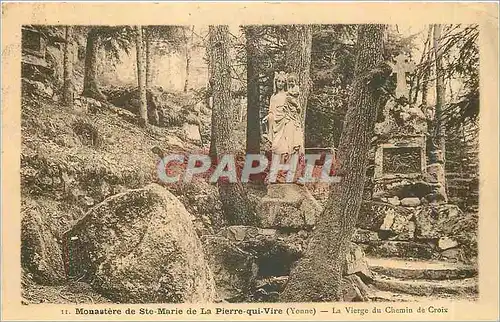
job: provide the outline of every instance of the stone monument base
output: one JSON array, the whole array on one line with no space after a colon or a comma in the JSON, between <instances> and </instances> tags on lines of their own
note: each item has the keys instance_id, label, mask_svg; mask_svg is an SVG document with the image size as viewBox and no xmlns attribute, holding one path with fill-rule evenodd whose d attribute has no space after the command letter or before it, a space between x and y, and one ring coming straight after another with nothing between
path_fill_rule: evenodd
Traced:
<instances>
[{"instance_id":1,"label":"stone monument base","mask_svg":"<svg viewBox=\"0 0 500 322\"><path fill-rule=\"evenodd\" d=\"M262 198L257 206L257 213L261 220L263 228L287 229L296 230L311 230L318 216L322 212L323 208L319 203L312 195L306 187L295 184L274 184L268 186L267 195Z\"/></svg>"}]
</instances>

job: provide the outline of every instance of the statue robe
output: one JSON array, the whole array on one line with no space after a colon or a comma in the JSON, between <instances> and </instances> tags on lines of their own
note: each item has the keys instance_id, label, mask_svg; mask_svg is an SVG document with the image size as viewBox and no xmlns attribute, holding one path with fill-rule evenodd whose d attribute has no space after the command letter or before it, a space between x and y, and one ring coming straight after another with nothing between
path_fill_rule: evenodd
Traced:
<instances>
[{"instance_id":1,"label":"statue robe","mask_svg":"<svg viewBox=\"0 0 500 322\"><path fill-rule=\"evenodd\" d=\"M269 129L271 145L271 149L274 154L291 154L295 152L294 148L300 148L299 152L302 150L303 140L303 131L300 122L300 109L292 104L289 104L289 98L286 92L281 92L271 96L269 110L270 116Z\"/></svg>"}]
</instances>

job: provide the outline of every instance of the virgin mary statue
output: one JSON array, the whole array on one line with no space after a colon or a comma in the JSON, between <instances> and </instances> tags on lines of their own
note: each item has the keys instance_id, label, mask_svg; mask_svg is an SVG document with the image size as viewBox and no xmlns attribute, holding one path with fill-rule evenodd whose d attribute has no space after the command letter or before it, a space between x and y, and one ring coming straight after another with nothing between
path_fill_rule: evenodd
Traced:
<instances>
[{"instance_id":1,"label":"virgin mary statue","mask_svg":"<svg viewBox=\"0 0 500 322\"><path fill-rule=\"evenodd\" d=\"M301 124L301 107L297 100L298 92L298 87L297 78L294 74L287 75L283 72L275 73L274 84L274 92L270 99L269 113L267 117L269 124L269 132L268 137L271 144L271 150L274 155L279 155L283 158L295 153L303 153L303 130Z\"/></svg>"}]
</instances>

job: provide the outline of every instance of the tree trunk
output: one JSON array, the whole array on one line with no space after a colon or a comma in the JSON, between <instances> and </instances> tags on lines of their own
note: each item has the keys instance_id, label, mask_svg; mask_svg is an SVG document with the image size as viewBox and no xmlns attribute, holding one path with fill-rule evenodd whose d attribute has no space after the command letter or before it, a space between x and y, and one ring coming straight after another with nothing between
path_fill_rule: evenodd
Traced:
<instances>
[{"instance_id":1,"label":"tree trunk","mask_svg":"<svg viewBox=\"0 0 500 322\"><path fill-rule=\"evenodd\" d=\"M145 43L146 63L146 87L148 91L150 90L152 85L153 85L152 78L152 68L151 45L151 37L150 33L147 29L143 29L143 31L145 38Z\"/></svg>"},{"instance_id":2,"label":"tree trunk","mask_svg":"<svg viewBox=\"0 0 500 322\"><path fill-rule=\"evenodd\" d=\"M208 61L207 68L208 80L207 84L206 97L205 96L207 106L211 109L212 116L211 127L211 133L209 151L209 155L214 161L216 158L217 154L216 154L215 133L217 133L217 122L214 122L213 93L214 76L213 67L214 63L213 62L212 52L211 48L207 48L206 53L207 51Z\"/></svg>"},{"instance_id":3,"label":"tree trunk","mask_svg":"<svg viewBox=\"0 0 500 322\"><path fill-rule=\"evenodd\" d=\"M367 24L358 26L358 51L356 60L355 77L339 146L338 154L341 165L341 169L344 174L341 183L332 185L330 194L323 212L317 221L316 228L313 232L305 255L292 272L284 291L281 296L281 301L292 302L304 302L337 301L342 300L341 278L345 263L347 247L354 233L363 193L365 178L365 171L368 164L368 153L373 136L377 109L380 102L380 93L373 84L377 81L369 82L379 77L383 73L382 64L383 38L385 25L377 25ZM389 72L385 72L384 77L388 76Z\"/></svg>"},{"instance_id":4,"label":"tree trunk","mask_svg":"<svg viewBox=\"0 0 500 322\"><path fill-rule=\"evenodd\" d=\"M434 35L433 33L435 59L436 75L436 97L435 120L435 129L434 133L435 143L439 149L442 153L444 162L445 150L445 131L444 127L442 123L442 116L445 91L444 78L444 72L442 64L442 54L443 50L440 47L440 42L442 30L442 25L436 24L434 27Z\"/></svg>"},{"instance_id":5,"label":"tree trunk","mask_svg":"<svg viewBox=\"0 0 500 322\"><path fill-rule=\"evenodd\" d=\"M185 68L186 75L183 92L187 92L188 88L190 69L190 63L191 57L190 48L193 40L194 30L194 26L192 26L191 33L191 37L189 40L187 36L185 36L186 46L185 51L186 49L186 70Z\"/></svg>"},{"instance_id":6,"label":"tree trunk","mask_svg":"<svg viewBox=\"0 0 500 322\"><path fill-rule=\"evenodd\" d=\"M259 76L257 54L258 47L257 30L258 26L249 26L245 28L246 42L247 68L247 118L246 141L246 154L260 154L260 139L261 135L260 130L260 103L259 101L260 95Z\"/></svg>"},{"instance_id":7,"label":"tree trunk","mask_svg":"<svg viewBox=\"0 0 500 322\"><path fill-rule=\"evenodd\" d=\"M433 25L429 25L428 36L429 45L426 54L425 65L423 73L422 82L422 109L427 117L427 132L431 134L427 137L426 144L426 155L430 157L431 151L435 150L434 143L433 132L434 134L434 127L435 127L433 114L435 113L435 106L429 106L428 96L429 84L429 79L432 71L433 51L433 47L431 43L433 30Z\"/></svg>"},{"instance_id":8,"label":"tree trunk","mask_svg":"<svg viewBox=\"0 0 500 322\"><path fill-rule=\"evenodd\" d=\"M137 62L138 85L139 91L139 102L140 100L139 113L141 126L146 126L148 122L147 109L147 103L146 82L145 63L143 46L142 39L142 26L136 26L136 40Z\"/></svg>"},{"instance_id":9,"label":"tree trunk","mask_svg":"<svg viewBox=\"0 0 500 322\"><path fill-rule=\"evenodd\" d=\"M213 89L213 98L212 121L215 131L211 133L214 140L215 153L218 159L227 154L235 155L234 135L234 126L236 122L237 112L236 107L231 101L231 84L229 46L229 29L227 25L209 26L209 47L211 54ZM218 186L226 222L230 225L257 225L257 217L254 210L251 206L245 191L241 183L234 183L218 182Z\"/></svg>"},{"instance_id":10,"label":"tree trunk","mask_svg":"<svg viewBox=\"0 0 500 322\"><path fill-rule=\"evenodd\" d=\"M74 95L73 72L73 61L74 57L73 46L73 26L65 26L65 39L66 41L64 49L64 73L63 96L63 103L70 108L73 108L74 100Z\"/></svg>"},{"instance_id":11,"label":"tree trunk","mask_svg":"<svg viewBox=\"0 0 500 322\"><path fill-rule=\"evenodd\" d=\"M98 57L100 37L99 36L99 27L92 27L88 33L86 46L85 61L84 88L83 89L82 96L93 98L99 100L106 100L106 98L102 92L100 91L97 79L98 69Z\"/></svg>"},{"instance_id":12,"label":"tree trunk","mask_svg":"<svg viewBox=\"0 0 500 322\"><path fill-rule=\"evenodd\" d=\"M432 30L431 25L428 30L427 38L426 39L420 60L419 65L424 66L422 72L417 73L416 77L417 79L415 89L415 95L413 101L417 105L419 92L422 87L422 103L421 107L425 113L426 112L427 106L427 91L428 81L430 69L429 65L431 48ZM423 96L425 91L425 97Z\"/></svg>"},{"instance_id":13,"label":"tree trunk","mask_svg":"<svg viewBox=\"0 0 500 322\"><path fill-rule=\"evenodd\" d=\"M152 69L154 65L152 62L151 45L151 34L149 28L143 28L143 32L145 48L145 52L146 60L145 58L146 68L146 91L147 103L149 103L148 115L148 119L150 123L155 125L159 125L159 121L158 102L155 98L152 91L153 81L153 71Z\"/></svg>"},{"instance_id":14,"label":"tree trunk","mask_svg":"<svg viewBox=\"0 0 500 322\"><path fill-rule=\"evenodd\" d=\"M302 126L304 126L305 122L307 101L311 86L310 72L312 40L312 27L309 25L291 25L287 35L287 41L285 57L287 73L294 73L299 77L300 91L299 102L302 109Z\"/></svg>"}]
</instances>

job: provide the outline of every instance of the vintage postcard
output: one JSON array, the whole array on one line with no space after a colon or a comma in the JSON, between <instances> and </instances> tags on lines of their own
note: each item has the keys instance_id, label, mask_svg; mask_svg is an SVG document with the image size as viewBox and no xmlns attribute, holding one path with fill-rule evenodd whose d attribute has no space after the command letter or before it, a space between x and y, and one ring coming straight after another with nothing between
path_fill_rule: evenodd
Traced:
<instances>
[{"instance_id":1,"label":"vintage postcard","mask_svg":"<svg viewBox=\"0 0 500 322\"><path fill-rule=\"evenodd\" d=\"M378 320L498 320L498 3L326 3L196 3L93 3L3 3L2 13L2 320Z\"/></svg>"}]
</instances>

